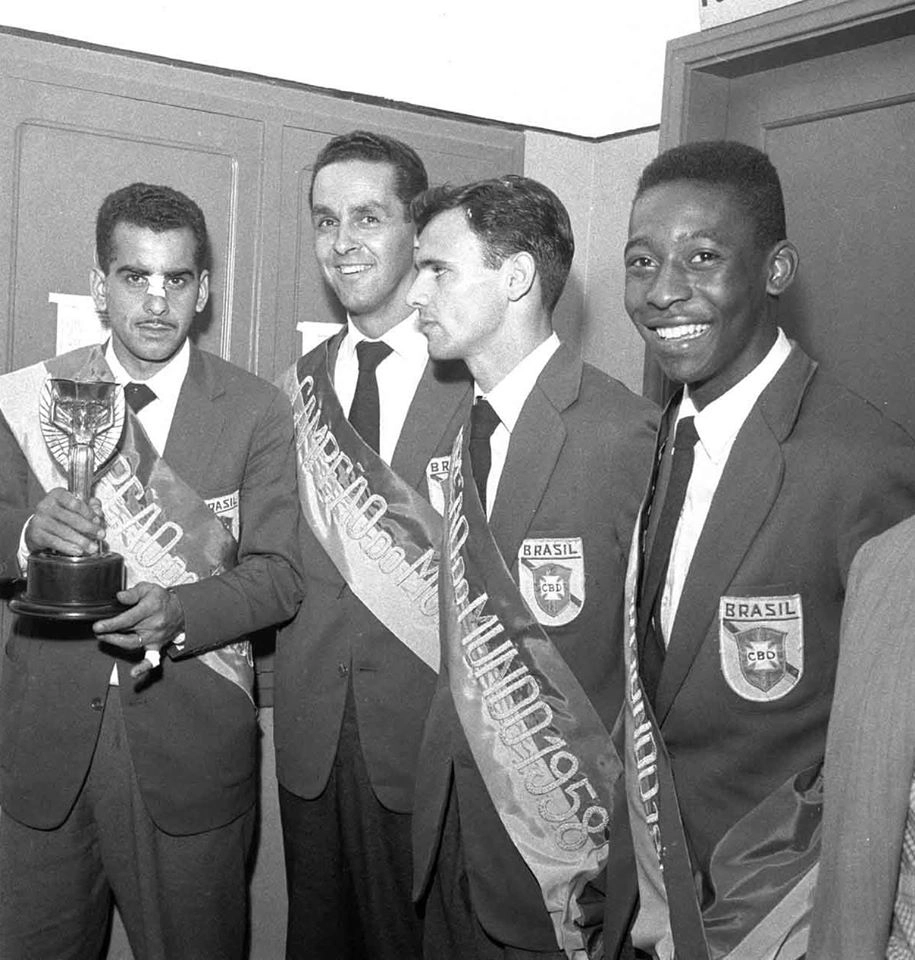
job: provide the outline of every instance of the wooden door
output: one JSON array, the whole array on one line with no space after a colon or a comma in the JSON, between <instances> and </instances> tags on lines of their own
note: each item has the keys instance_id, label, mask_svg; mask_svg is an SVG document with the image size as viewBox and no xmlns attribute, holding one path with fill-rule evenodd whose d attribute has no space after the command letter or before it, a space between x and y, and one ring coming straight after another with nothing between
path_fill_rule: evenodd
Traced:
<instances>
[{"instance_id":1,"label":"wooden door","mask_svg":"<svg viewBox=\"0 0 915 960\"><path fill-rule=\"evenodd\" d=\"M744 141L765 150L778 168L785 193L789 235L801 250L800 276L780 305L780 319L789 334L827 368L915 435L915 396L911 371L915 363L915 334L913 330L915 224L915 4L869 0L806 0L778 11L672 42L668 50L665 110L661 136L662 149L687 140L723 137ZM646 371L647 386L657 394L661 381L655 369Z\"/></svg>"}]
</instances>

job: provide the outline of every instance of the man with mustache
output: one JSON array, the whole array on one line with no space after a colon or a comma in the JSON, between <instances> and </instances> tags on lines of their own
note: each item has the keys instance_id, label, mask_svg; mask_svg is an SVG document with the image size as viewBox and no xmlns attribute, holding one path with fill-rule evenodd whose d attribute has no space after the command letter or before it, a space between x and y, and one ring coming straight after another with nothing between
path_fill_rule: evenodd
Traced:
<instances>
[{"instance_id":1,"label":"man with mustache","mask_svg":"<svg viewBox=\"0 0 915 960\"><path fill-rule=\"evenodd\" d=\"M108 545L125 559L128 587L116 595L125 610L94 623L52 618L50 597L43 617L14 616L5 651L0 698L0 953L7 960L44 960L101 955L112 901L116 901L136 960L166 960L187 956L239 958L244 955L247 917L247 860L255 827L258 729L253 694L253 663L246 635L292 616L300 598L292 423L287 403L274 386L192 345L188 333L210 294L209 242L203 213L194 201L170 187L136 183L111 193L100 207L96 227L97 264L91 275L91 293L112 334L106 344L79 349L0 378L0 572L16 575L29 551L51 550L66 557L98 556ZM91 499L84 503L65 488L66 476L49 454L39 419L39 397L48 377L117 382L129 408L113 459L94 476Z\"/></svg>"}]
</instances>

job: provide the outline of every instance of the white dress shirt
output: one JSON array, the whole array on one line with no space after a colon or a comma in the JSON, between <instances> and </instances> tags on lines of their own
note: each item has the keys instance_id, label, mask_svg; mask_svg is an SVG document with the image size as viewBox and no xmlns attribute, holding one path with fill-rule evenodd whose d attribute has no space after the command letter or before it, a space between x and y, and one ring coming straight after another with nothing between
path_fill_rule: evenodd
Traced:
<instances>
[{"instance_id":1,"label":"white dress shirt","mask_svg":"<svg viewBox=\"0 0 915 960\"><path fill-rule=\"evenodd\" d=\"M190 351L189 341L185 340L182 346L165 367L143 382L156 394L156 398L144 406L136 416L157 453L161 458L166 446L180 392L188 370ZM119 361L110 339L105 350L105 358L118 384L124 385L135 382ZM118 685L118 673L115 665L109 681L110 685ZM183 632L178 634L173 642L180 647L185 637Z\"/></svg>"},{"instance_id":2,"label":"white dress shirt","mask_svg":"<svg viewBox=\"0 0 915 960\"><path fill-rule=\"evenodd\" d=\"M686 387L677 416L677 424L682 417L693 416L699 439L694 449L694 463L673 543L661 600L660 623L666 645L669 639L692 558L718 485L737 435L754 405L788 357L791 346L783 331L779 328L777 339L763 360L746 376L721 396L697 412ZM669 435L674 436L676 424Z\"/></svg>"},{"instance_id":3,"label":"white dress shirt","mask_svg":"<svg viewBox=\"0 0 915 960\"><path fill-rule=\"evenodd\" d=\"M414 312L378 339L391 347L392 351L376 368L379 399L379 455L389 466L412 401L428 360L427 340L418 328L418 314ZM334 387L344 412L348 416L354 397L358 375L357 343L368 339L348 318L346 334L340 344L333 373Z\"/></svg>"},{"instance_id":4,"label":"white dress shirt","mask_svg":"<svg viewBox=\"0 0 915 960\"><path fill-rule=\"evenodd\" d=\"M522 409L544 368L560 345L559 337L554 332L518 363L492 390L485 394L475 385L475 397L484 397L501 420L490 437L491 462L486 487L487 517L490 517L507 456L511 435Z\"/></svg>"},{"instance_id":5,"label":"white dress shirt","mask_svg":"<svg viewBox=\"0 0 915 960\"><path fill-rule=\"evenodd\" d=\"M189 366L190 346L186 339L184 344L165 367L143 382L156 394L156 399L149 403L136 415L159 456L162 456L166 445L178 399ZM114 376L116 382L122 386L135 381L128 373L119 361L110 340L105 349L105 359Z\"/></svg>"}]
</instances>

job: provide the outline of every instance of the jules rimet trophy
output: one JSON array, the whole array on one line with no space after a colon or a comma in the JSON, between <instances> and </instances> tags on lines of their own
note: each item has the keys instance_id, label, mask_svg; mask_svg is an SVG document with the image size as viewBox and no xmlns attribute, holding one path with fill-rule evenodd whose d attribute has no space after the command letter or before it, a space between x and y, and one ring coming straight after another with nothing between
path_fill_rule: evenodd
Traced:
<instances>
[{"instance_id":1,"label":"jules rimet trophy","mask_svg":"<svg viewBox=\"0 0 915 960\"><path fill-rule=\"evenodd\" d=\"M115 382L101 381L87 382L51 377L42 390L39 415L44 439L53 458L67 475L69 491L86 503L90 498L94 477L115 453L124 424L125 406L123 390ZM94 555L73 557L46 550L30 554L27 563L26 591L12 600L10 606L16 613L57 619L92 620L115 614L124 609L114 596L124 586L124 561L119 554L108 552L104 544L100 544L100 552Z\"/></svg>"}]
</instances>

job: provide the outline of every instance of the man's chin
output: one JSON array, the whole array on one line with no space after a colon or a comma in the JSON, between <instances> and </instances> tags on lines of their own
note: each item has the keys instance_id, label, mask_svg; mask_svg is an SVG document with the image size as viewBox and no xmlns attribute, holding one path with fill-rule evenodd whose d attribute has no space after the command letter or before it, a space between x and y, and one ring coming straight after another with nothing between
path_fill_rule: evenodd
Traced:
<instances>
[{"instance_id":1,"label":"man's chin","mask_svg":"<svg viewBox=\"0 0 915 960\"><path fill-rule=\"evenodd\" d=\"M433 360L440 361L447 361L461 359L454 349L449 349L448 345L438 342L433 338L427 337L428 351L429 355Z\"/></svg>"}]
</instances>

